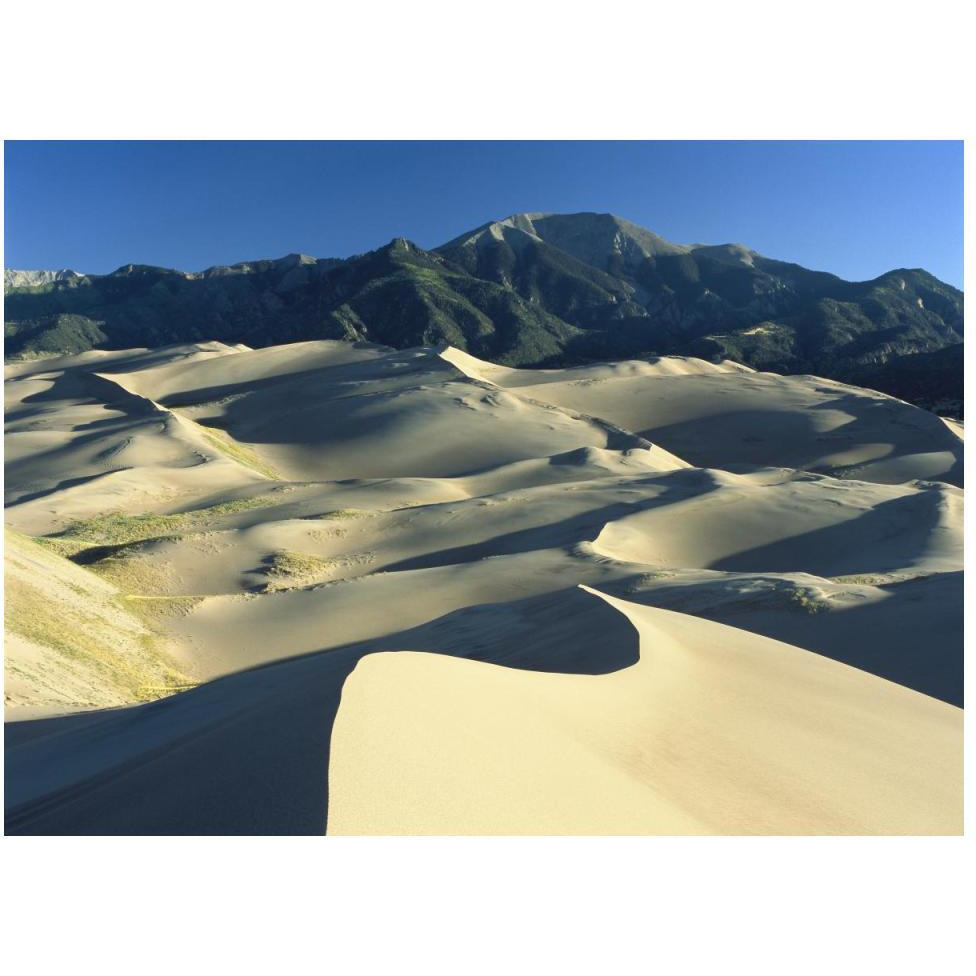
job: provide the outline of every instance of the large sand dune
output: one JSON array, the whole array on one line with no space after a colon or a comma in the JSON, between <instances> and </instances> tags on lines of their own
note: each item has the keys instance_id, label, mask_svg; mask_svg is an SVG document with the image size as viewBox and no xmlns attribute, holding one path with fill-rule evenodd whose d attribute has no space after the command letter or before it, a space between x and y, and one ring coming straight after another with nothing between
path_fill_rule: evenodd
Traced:
<instances>
[{"instance_id":1,"label":"large sand dune","mask_svg":"<svg viewBox=\"0 0 976 976\"><path fill-rule=\"evenodd\" d=\"M447 347L408 350L322 341L257 350L219 344L96 353L9 365L6 379L7 575L12 611L7 640L7 830L26 832L323 832L466 833L953 833L961 829L962 557L961 431L901 401L820 379L756 373L734 364L676 358L548 371L511 370ZM80 623L80 650L51 623L29 630L22 610L39 604Z\"/></svg>"},{"instance_id":2,"label":"large sand dune","mask_svg":"<svg viewBox=\"0 0 976 976\"><path fill-rule=\"evenodd\" d=\"M605 676L545 675L429 654L381 654L364 657L346 683L332 741L330 828L333 833L492 834L662 833L666 834L957 833L961 830L961 715L959 710L810 653L690 616L613 601L640 634L641 662Z\"/></svg>"}]
</instances>

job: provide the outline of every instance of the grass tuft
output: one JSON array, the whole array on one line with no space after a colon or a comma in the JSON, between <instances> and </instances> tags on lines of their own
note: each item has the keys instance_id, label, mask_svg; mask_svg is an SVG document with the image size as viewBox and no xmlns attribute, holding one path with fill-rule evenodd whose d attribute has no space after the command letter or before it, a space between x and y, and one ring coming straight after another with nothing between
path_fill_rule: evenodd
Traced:
<instances>
[{"instance_id":1,"label":"grass tuft","mask_svg":"<svg viewBox=\"0 0 976 976\"><path fill-rule=\"evenodd\" d=\"M330 576L338 561L293 551L284 550L275 553L270 557L264 571L269 580L264 586L264 592L275 592L300 587L325 580Z\"/></svg>"},{"instance_id":2,"label":"grass tuft","mask_svg":"<svg viewBox=\"0 0 976 976\"><path fill-rule=\"evenodd\" d=\"M278 472L261 458L253 451L234 439L230 434L220 429L198 424L204 437L208 444L226 457L272 480L283 480Z\"/></svg>"}]
</instances>

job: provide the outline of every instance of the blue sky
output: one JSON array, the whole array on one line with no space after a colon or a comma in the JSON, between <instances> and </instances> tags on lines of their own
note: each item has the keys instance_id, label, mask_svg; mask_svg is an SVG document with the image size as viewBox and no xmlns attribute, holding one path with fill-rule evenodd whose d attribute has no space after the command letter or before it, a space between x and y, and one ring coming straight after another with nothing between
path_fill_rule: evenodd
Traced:
<instances>
[{"instance_id":1,"label":"blue sky","mask_svg":"<svg viewBox=\"0 0 976 976\"><path fill-rule=\"evenodd\" d=\"M522 211L612 211L679 243L743 243L769 256L862 280L896 267L922 267L960 288L963 276L963 151L961 142L789 142L351 143L9 142L5 144L5 265L12 268L70 268L100 274L130 262L197 270L212 265L297 252L340 257L369 250L402 235L429 249L481 223Z\"/></svg>"}]
</instances>

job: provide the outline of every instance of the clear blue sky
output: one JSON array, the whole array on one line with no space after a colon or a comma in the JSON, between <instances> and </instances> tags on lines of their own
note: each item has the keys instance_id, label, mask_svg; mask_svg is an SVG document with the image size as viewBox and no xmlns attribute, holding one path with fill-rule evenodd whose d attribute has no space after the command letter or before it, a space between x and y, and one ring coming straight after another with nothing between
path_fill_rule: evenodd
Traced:
<instances>
[{"instance_id":1,"label":"clear blue sky","mask_svg":"<svg viewBox=\"0 0 976 976\"><path fill-rule=\"evenodd\" d=\"M5 146L5 266L12 268L69 268L100 274L130 262L197 270L208 266L295 252L340 257L369 250L401 235L428 249L482 223L523 211L612 211L679 243L743 243L769 256L863 280L895 267L922 267L960 288L963 275L963 151L961 142L332 143L8 142Z\"/></svg>"}]
</instances>

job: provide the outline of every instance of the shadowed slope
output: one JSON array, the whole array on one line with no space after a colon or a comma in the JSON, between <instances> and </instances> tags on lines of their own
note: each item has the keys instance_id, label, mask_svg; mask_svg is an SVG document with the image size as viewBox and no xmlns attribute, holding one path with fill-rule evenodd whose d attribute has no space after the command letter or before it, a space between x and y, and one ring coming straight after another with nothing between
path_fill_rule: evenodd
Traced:
<instances>
[{"instance_id":1,"label":"shadowed slope","mask_svg":"<svg viewBox=\"0 0 976 976\"><path fill-rule=\"evenodd\" d=\"M14 724L6 755L6 829L7 833L148 834L322 833L325 829L331 729L344 680L369 646L337 649L242 672L152 705L104 713L101 719L80 726L75 718L46 719L43 732L33 735ZM386 642L375 642L373 648L423 646L509 666L600 673L631 663L637 656L633 630L618 616L592 609L591 598L574 590L519 604L472 608ZM591 641L577 641L585 632Z\"/></svg>"},{"instance_id":2,"label":"shadowed slope","mask_svg":"<svg viewBox=\"0 0 976 976\"><path fill-rule=\"evenodd\" d=\"M889 397L816 377L758 373L730 363L712 364L700 360L669 357L652 362L604 363L564 370L510 370L486 364L450 349L443 354L468 374L484 378L523 396L601 418L644 437L697 466L739 469L745 466L783 466L884 483L899 483L914 479L941 480L960 486L962 482L962 441L938 416Z\"/></svg>"}]
</instances>

